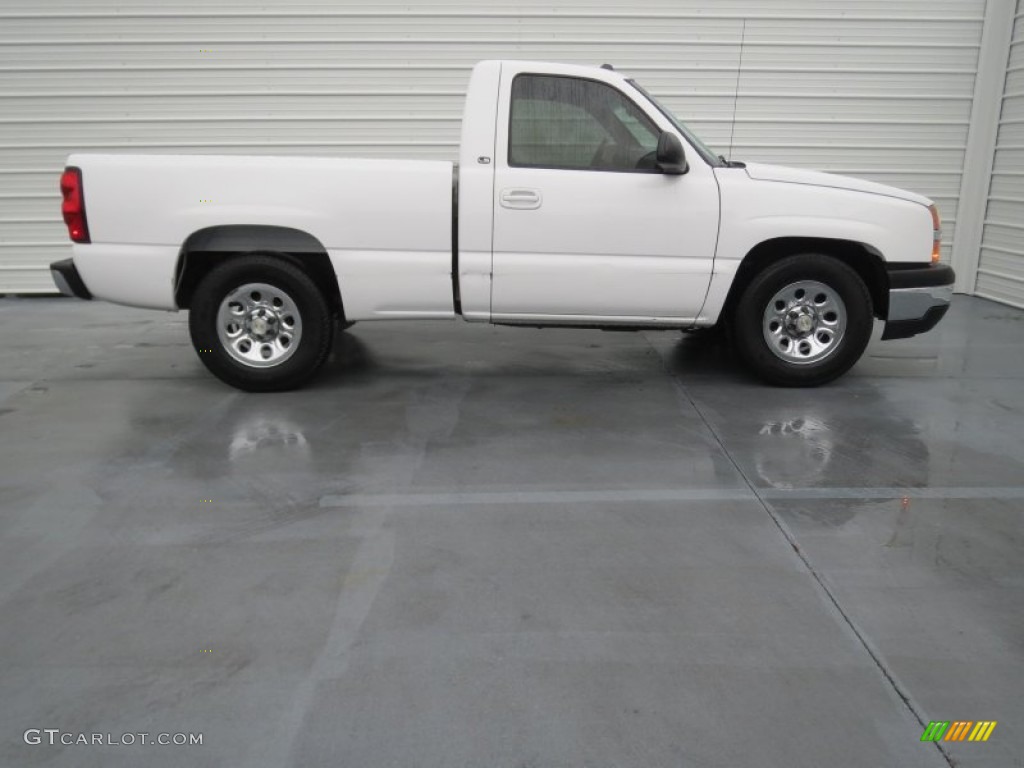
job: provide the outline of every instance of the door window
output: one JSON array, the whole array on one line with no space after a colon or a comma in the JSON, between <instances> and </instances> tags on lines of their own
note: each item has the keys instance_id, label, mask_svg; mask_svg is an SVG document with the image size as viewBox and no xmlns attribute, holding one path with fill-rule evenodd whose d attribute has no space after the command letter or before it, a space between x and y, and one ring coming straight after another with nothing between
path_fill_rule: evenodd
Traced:
<instances>
[{"instance_id":1,"label":"door window","mask_svg":"<svg viewBox=\"0 0 1024 768\"><path fill-rule=\"evenodd\" d=\"M634 103L616 89L604 83L578 78L522 74L514 79L512 87L509 148L509 166L605 171L652 171L660 132Z\"/></svg>"}]
</instances>

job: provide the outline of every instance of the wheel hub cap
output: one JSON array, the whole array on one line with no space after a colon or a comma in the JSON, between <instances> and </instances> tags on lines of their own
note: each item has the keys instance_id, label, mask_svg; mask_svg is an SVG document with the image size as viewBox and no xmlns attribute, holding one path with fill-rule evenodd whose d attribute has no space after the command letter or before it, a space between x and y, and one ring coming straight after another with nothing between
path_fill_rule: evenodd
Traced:
<instances>
[{"instance_id":1,"label":"wheel hub cap","mask_svg":"<svg viewBox=\"0 0 1024 768\"><path fill-rule=\"evenodd\" d=\"M841 298L833 288L819 281L807 280L789 284L777 292L768 303L763 315L763 335L769 347L776 356L789 363L804 364L819 362L833 353L838 347L845 333L847 318L845 306Z\"/></svg>"},{"instance_id":2,"label":"wheel hub cap","mask_svg":"<svg viewBox=\"0 0 1024 768\"><path fill-rule=\"evenodd\" d=\"M794 332L798 334L806 334L814 328L816 317L808 312L802 312L797 314L790 324Z\"/></svg>"},{"instance_id":3,"label":"wheel hub cap","mask_svg":"<svg viewBox=\"0 0 1024 768\"><path fill-rule=\"evenodd\" d=\"M277 287L262 283L247 283L226 294L218 310L217 325L218 337L223 347L234 360L251 367L271 367L282 363L293 355L301 338L302 322L297 306L289 294Z\"/></svg>"},{"instance_id":4,"label":"wheel hub cap","mask_svg":"<svg viewBox=\"0 0 1024 768\"><path fill-rule=\"evenodd\" d=\"M253 317L250 321L250 329L251 333L261 337L265 337L269 326L271 325L272 321L268 321L260 317Z\"/></svg>"}]
</instances>

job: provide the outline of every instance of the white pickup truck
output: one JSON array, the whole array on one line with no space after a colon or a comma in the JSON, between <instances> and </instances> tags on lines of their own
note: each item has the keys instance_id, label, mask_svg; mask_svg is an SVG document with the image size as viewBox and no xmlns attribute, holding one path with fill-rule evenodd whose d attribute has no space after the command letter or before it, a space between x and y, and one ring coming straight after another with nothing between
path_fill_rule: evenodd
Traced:
<instances>
[{"instance_id":1,"label":"white pickup truck","mask_svg":"<svg viewBox=\"0 0 1024 768\"><path fill-rule=\"evenodd\" d=\"M949 307L954 274L939 261L940 219L931 200L908 191L836 175L721 159L637 83L610 68L513 61L484 61L472 71L464 111L459 162L224 156L71 155L60 183L73 257L50 266L58 288L71 295L164 310L189 309L191 338L207 368L228 384L251 391L295 388L312 377L329 354L335 329L368 320L453 319L511 325L627 329L697 329L727 325L741 359L761 378L776 385L804 386L829 382L852 367L867 346L875 317L886 322L883 338L902 338L932 329Z\"/></svg>"}]
</instances>

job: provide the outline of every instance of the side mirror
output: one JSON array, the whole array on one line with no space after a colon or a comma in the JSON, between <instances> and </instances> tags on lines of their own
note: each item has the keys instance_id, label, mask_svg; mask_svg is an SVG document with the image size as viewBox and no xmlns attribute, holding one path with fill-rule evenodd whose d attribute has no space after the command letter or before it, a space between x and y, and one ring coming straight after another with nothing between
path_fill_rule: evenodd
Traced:
<instances>
[{"instance_id":1,"label":"side mirror","mask_svg":"<svg viewBox=\"0 0 1024 768\"><path fill-rule=\"evenodd\" d=\"M656 152L656 168L666 175L681 175L688 172L688 166L686 162L681 141L674 133L666 131L660 134Z\"/></svg>"}]
</instances>

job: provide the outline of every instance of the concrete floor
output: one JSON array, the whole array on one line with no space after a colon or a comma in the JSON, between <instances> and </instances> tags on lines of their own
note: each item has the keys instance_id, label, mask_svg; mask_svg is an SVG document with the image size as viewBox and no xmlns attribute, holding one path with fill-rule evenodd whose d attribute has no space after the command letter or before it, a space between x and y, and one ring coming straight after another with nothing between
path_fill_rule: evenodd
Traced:
<instances>
[{"instance_id":1,"label":"concrete floor","mask_svg":"<svg viewBox=\"0 0 1024 768\"><path fill-rule=\"evenodd\" d=\"M754 384L711 342L678 334L498 329L460 324L361 324L340 340L327 372L305 392L250 396L228 389L205 372L189 345L184 317L61 299L0 299L0 709L2 766L290 766L510 768L643 766L874 767L1024 766L1024 312L961 296L937 331L910 341L875 343L845 379L818 390L779 390ZM202 732L203 746L27 746L21 734L31 728L90 734ZM999 720L988 743L921 744L922 722Z\"/></svg>"}]
</instances>

